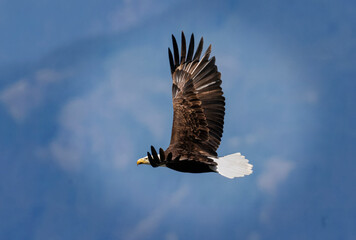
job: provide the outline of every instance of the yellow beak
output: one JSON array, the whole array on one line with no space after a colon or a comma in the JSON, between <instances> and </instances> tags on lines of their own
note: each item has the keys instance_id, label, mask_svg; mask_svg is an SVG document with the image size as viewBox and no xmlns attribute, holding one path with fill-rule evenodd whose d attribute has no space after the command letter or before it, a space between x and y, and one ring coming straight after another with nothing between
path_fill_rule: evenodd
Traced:
<instances>
[{"instance_id":1,"label":"yellow beak","mask_svg":"<svg viewBox=\"0 0 356 240\"><path fill-rule=\"evenodd\" d=\"M149 159L142 158L137 161L137 165L144 164L150 164L148 160Z\"/></svg>"}]
</instances>

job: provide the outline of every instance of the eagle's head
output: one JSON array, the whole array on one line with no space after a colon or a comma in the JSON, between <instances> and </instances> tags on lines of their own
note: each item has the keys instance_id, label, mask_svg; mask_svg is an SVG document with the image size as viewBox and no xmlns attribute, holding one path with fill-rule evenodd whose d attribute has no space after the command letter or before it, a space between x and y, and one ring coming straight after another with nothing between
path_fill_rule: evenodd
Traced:
<instances>
[{"instance_id":1,"label":"eagle's head","mask_svg":"<svg viewBox=\"0 0 356 240\"><path fill-rule=\"evenodd\" d=\"M150 165L150 163L148 159L148 156L141 158L138 160L137 161L137 165L143 164L147 164Z\"/></svg>"}]
</instances>

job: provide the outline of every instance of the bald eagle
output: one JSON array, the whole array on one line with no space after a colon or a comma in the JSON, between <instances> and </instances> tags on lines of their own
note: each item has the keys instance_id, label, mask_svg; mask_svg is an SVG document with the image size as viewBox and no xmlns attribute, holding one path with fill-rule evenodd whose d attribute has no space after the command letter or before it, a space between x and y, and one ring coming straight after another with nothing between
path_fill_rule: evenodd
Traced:
<instances>
[{"instance_id":1,"label":"bald eagle","mask_svg":"<svg viewBox=\"0 0 356 240\"><path fill-rule=\"evenodd\" d=\"M177 171L193 173L216 172L228 178L242 177L252 173L252 166L245 157L238 153L233 154L222 157L218 157L216 151L220 144L223 131L225 108L225 100L221 86L221 74L217 69L215 62L215 57L210 58L211 48L211 44L208 48L202 58L200 58L203 48L203 37L200 41L194 55L194 34L191 35L188 52L186 50L186 39L182 31L181 42L181 50L180 57L176 39L172 34L173 52L168 47L168 53L173 83L172 87L173 109L173 123L170 146L164 151L161 147L157 153L155 148L151 145L151 153L147 151L147 156L138 160L137 165L146 164L156 167L163 166Z\"/></svg>"}]
</instances>

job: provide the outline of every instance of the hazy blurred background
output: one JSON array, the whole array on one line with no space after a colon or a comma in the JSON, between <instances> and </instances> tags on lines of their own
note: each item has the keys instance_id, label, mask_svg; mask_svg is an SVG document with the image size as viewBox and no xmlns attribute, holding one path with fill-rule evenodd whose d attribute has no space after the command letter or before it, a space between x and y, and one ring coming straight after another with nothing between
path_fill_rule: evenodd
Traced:
<instances>
[{"instance_id":1,"label":"hazy blurred background","mask_svg":"<svg viewBox=\"0 0 356 240\"><path fill-rule=\"evenodd\" d=\"M280 239L356 239L356 161L355 97L356 85L356 5L354 1L282 1L238 1L80 0L76 1L0 0L0 239L68 240L73 239L168 239L245 239L249 240ZM175 34L179 41L182 29L188 38L192 32L197 38L204 37L206 49L210 42L221 73L226 100L225 130L219 156L241 151L254 165L254 175L231 181L217 174L187 174L144 166L136 167L136 160L146 155L150 145L165 148L169 145L172 118L171 83L167 49L171 44L171 34Z\"/></svg>"}]
</instances>

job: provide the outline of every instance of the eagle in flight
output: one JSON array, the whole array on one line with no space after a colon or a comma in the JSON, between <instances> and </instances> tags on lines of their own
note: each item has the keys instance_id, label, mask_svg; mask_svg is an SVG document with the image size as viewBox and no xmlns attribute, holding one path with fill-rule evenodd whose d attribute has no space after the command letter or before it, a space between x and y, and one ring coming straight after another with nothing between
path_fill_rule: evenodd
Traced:
<instances>
[{"instance_id":1,"label":"eagle in flight","mask_svg":"<svg viewBox=\"0 0 356 240\"><path fill-rule=\"evenodd\" d=\"M203 48L203 39L202 37L195 52L194 51L194 36L192 33L187 53L185 36L182 31L181 42L181 49L180 56L176 38L172 35L173 49L173 55L169 47L168 52L173 83L172 88L173 110L173 124L170 145L165 151L161 147L157 153L155 148L151 145L151 153L147 152L147 156L138 160L136 165L147 164L153 167L167 167L177 171L193 173L216 172L228 178L242 177L252 173L252 166L244 156L239 153L232 154L219 158L216 152L220 144L223 131L225 108L225 100L221 86L221 74L218 70L215 64L215 57L210 58L211 48L211 44L201 59L201 55Z\"/></svg>"}]
</instances>

